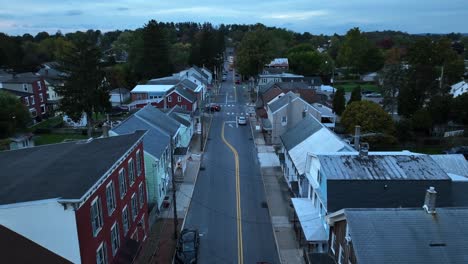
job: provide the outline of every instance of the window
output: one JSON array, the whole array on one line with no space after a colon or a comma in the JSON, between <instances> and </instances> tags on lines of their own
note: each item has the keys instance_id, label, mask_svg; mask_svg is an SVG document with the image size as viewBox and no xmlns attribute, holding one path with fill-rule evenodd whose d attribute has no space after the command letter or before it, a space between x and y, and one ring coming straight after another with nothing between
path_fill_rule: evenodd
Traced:
<instances>
[{"instance_id":1,"label":"window","mask_svg":"<svg viewBox=\"0 0 468 264\"><path fill-rule=\"evenodd\" d=\"M28 91L28 87L27 84L23 84L23 87L24 91Z\"/></svg>"},{"instance_id":2,"label":"window","mask_svg":"<svg viewBox=\"0 0 468 264\"><path fill-rule=\"evenodd\" d=\"M142 157L141 152L139 149L136 153L136 159L137 173L138 177L141 173L142 171Z\"/></svg>"},{"instance_id":3,"label":"window","mask_svg":"<svg viewBox=\"0 0 468 264\"><path fill-rule=\"evenodd\" d=\"M107 256L106 245L104 241L99 247L96 252L96 263L99 264L107 264Z\"/></svg>"},{"instance_id":4,"label":"window","mask_svg":"<svg viewBox=\"0 0 468 264\"><path fill-rule=\"evenodd\" d=\"M168 102L172 102L172 97L170 96L167 97Z\"/></svg>"},{"instance_id":5,"label":"window","mask_svg":"<svg viewBox=\"0 0 468 264\"><path fill-rule=\"evenodd\" d=\"M286 116L282 116L281 123L284 127L287 123L287 117Z\"/></svg>"},{"instance_id":6,"label":"window","mask_svg":"<svg viewBox=\"0 0 468 264\"><path fill-rule=\"evenodd\" d=\"M34 96L31 96L31 102L30 100L32 106L33 104L34 106L35 102Z\"/></svg>"},{"instance_id":7,"label":"window","mask_svg":"<svg viewBox=\"0 0 468 264\"><path fill-rule=\"evenodd\" d=\"M47 91L47 99L50 99L51 98L49 93Z\"/></svg>"},{"instance_id":8,"label":"window","mask_svg":"<svg viewBox=\"0 0 468 264\"><path fill-rule=\"evenodd\" d=\"M36 117L37 115L37 111L35 109L31 109L29 110L30 112L32 117Z\"/></svg>"},{"instance_id":9,"label":"window","mask_svg":"<svg viewBox=\"0 0 468 264\"><path fill-rule=\"evenodd\" d=\"M44 114L45 114L46 109L45 106L46 105L41 105L40 109L41 107L41 113Z\"/></svg>"},{"instance_id":10,"label":"window","mask_svg":"<svg viewBox=\"0 0 468 264\"><path fill-rule=\"evenodd\" d=\"M331 250L333 253L334 254L335 254L336 240L336 236L334 232L332 232L331 243Z\"/></svg>"},{"instance_id":11,"label":"window","mask_svg":"<svg viewBox=\"0 0 468 264\"><path fill-rule=\"evenodd\" d=\"M24 99L26 106L29 106L29 98L28 97L24 97Z\"/></svg>"},{"instance_id":12,"label":"window","mask_svg":"<svg viewBox=\"0 0 468 264\"><path fill-rule=\"evenodd\" d=\"M115 190L113 181L111 181L106 187L106 195L107 201L108 215L111 215L115 209L116 208L115 195Z\"/></svg>"},{"instance_id":13,"label":"window","mask_svg":"<svg viewBox=\"0 0 468 264\"><path fill-rule=\"evenodd\" d=\"M182 100L181 96L178 96L177 99L178 102L181 102Z\"/></svg>"},{"instance_id":14,"label":"window","mask_svg":"<svg viewBox=\"0 0 468 264\"><path fill-rule=\"evenodd\" d=\"M120 245L120 240L118 224L115 222L113 226L111 228L111 237L112 253L114 257Z\"/></svg>"},{"instance_id":15,"label":"window","mask_svg":"<svg viewBox=\"0 0 468 264\"><path fill-rule=\"evenodd\" d=\"M132 213L132 220L135 220L137 216L138 212L138 205L137 198L135 194L133 194L131 198L131 203L132 209L131 207Z\"/></svg>"},{"instance_id":16,"label":"window","mask_svg":"<svg viewBox=\"0 0 468 264\"><path fill-rule=\"evenodd\" d=\"M318 170L317 177L317 181L319 185L321 184L322 176L320 172L320 170Z\"/></svg>"},{"instance_id":17,"label":"window","mask_svg":"<svg viewBox=\"0 0 468 264\"><path fill-rule=\"evenodd\" d=\"M144 238L142 239L144 240L146 239L146 235L145 224L145 220L144 220L145 218L145 214L143 214L141 220L140 219L140 224L142 228Z\"/></svg>"},{"instance_id":18,"label":"window","mask_svg":"<svg viewBox=\"0 0 468 264\"><path fill-rule=\"evenodd\" d=\"M132 186L135 180L135 173L134 160L132 159L130 159L128 163L129 177L129 185Z\"/></svg>"},{"instance_id":19,"label":"window","mask_svg":"<svg viewBox=\"0 0 468 264\"><path fill-rule=\"evenodd\" d=\"M119 182L120 192L120 196L122 199L125 195L127 191L126 177L125 173L125 169L123 167L119 172Z\"/></svg>"},{"instance_id":20,"label":"window","mask_svg":"<svg viewBox=\"0 0 468 264\"><path fill-rule=\"evenodd\" d=\"M122 217L123 229L124 235L126 235L128 231L129 227L128 211L128 207L126 206L125 206L122 211Z\"/></svg>"},{"instance_id":21,"label":"window","mask_svg":"<svg viewBox=\"0 0 468 264\"><path fill-rule=\"evenodd\" d=\"M42 89L41 82L39 81L37 81L38 90L41 90Z\"/></svg>"},{"instance_id":22,"label":"window","mask_svg":"<svg viewBox=\"0 0 468 264\"><path fill-rule=\"evenodd\" d=\"M91 204L91 218L93 235L96 236L102 228L103 224L101 205L101 201L99 195Z\"/></svg>"},{"instance_id":23,"label":"window","mask_svg":"<svg viewBox=\"0 0 468 264\"><path fill-rule=\"evenodd\" d=\"M314 199L315 197L314 202L314 207L317 207L318 198L316 193L314 193Z\"/></svg>"},{"instance_id":24,"label":"window","mask_svg":"<svg viewBox=\"0 0 468 264\"><path fill-rule=\"evenodd\" d=\"M43 94L41 93L39 94L40 102L44 102Z\"/></svg>"},{"instance_id":25,"label":"window","mask_svg":"<svg viewBox=\"0 0 468 264\"><path fill-rule=\"evenodd\" d=\"M139 199L140 209L144 204L144 193L145 195L144 191L143 184L142 181L139 185Z\"/></svg>"},{"instance_id":26,"label":"window","mask_svg":"<svg viewBox=\"0 0 468 264\"><path fill-rule=\"evenodd\" d=\"M340 244L339 249L339 251L338 264L344 264L344 259L345 259L343 247Z\"/></svg>"}]
</instances>

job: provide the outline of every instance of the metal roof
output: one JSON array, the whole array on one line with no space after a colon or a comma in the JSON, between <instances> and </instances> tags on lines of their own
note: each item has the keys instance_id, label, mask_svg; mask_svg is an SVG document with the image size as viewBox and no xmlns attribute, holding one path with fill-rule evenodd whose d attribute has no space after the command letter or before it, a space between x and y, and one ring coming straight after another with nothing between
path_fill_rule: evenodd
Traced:
<instances>
[{"instance_id":1,"label":"metal roof","mask_svg":"<svg viewBox=\"0 0 468 264\"><path fill-rule=\"evenodd\" d=\"M173 91L176 92L182 96L192 103L196 101L197 99L197 97L192 93L186 90L188 89L183 86L184 85L177 85L175 90Z\"/></svg>"},{"instance_id":2,"label":"metal roof","mask_svg":"<svg viewBox=\"0 0 468 264\"><path fill-rule=\"evenodd\" d=\"M158 109L150 105L147 105L134 114L143 120L150 123L155 126L163 130L164 132L173 136L176 134L181 124L175 120L171 118L164 113Z\"/></svg>"},{"instance_id":3,"label":"metal roof","mask_svg":"<svg viewBox=\"0 0 468 264\"><path fill-rule=\"evenodd\" d=\"M448 154L444 155L430 155L431 158L447 173L449 173L465 177L468 179L468 162L464 157L462 154Z\"/></svg>"},{"instance_id":4,"label":"metal roof","mask_svg":"<svg viewBox=\"0 0 468 264\"><path fill-rule=\"evenodd\" d=\"M322 128L323 126L318 120L308 114L305 118L294 127L282 135L280 137L285 147L288 151L290 150Z\"/></svg>"},{"instance_id":5,"label":"metal roof","mask_svg":"<svg viewBox=\"0 0 468 264\"><path fill-rule=\"evenodd\" d=\"M452 263L468 263L468 249L466 241L468 234L468 208L437 208L435 215L426 213L422 208L408 209L396 208L398 209L345 209L344 213L346 217L347 224L357 262L361 264L390 263L394 264L405 263L422 263L429 264Z\"/></svg>"},{"instance_id":6,"label":"metal roof","mask_svg":"<svg viewBox=\"0 0 468 264\"><path fill-rule=\"evenodd\" d=\"M289 92L284 95L280 97L272 102L267 104L272 113L276 112L278 110L283 107L287 105L293 100L297 98L298 98L298 96L291 92Z\"/></svg>"},{"instance_id":7,"label":"metal roof","mask_svg":"<svg viewBox=\"0 0 468 264\"><path fill-rule=\"evenodd\" d=\"M147 85L138 85L130 92L166 92L170 90L170 89L174 87L174 85L151 85L145 84Z\"/></svg>"},{"instance_id":8,"label":"metal roof","mask_svg":"<svg viewBox=\"0 0 468 264\"><path fill-rule=\"evenodd\" d=\"M352 153L316 154L321 164L321 172L325 175L328 180L446 180L450 178L429 155L416 154L408 152L399 152L393 153L389 152L382 154L369 152L367 156Z\"/></svg>"}]
</instances>

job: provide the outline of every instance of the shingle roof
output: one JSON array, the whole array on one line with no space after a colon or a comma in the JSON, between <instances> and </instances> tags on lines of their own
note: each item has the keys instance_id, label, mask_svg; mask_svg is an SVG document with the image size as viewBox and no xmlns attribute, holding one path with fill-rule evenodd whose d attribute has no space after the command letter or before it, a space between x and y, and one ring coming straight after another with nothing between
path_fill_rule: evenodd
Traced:
<instances>
[{"instance_id":1,"label":"shingle roof","mask_svg":"<svg viewBox=\"0 0 468 264\"><path fill-rule=\"evenodd\" d=\"M347 153L343 154L339 153L323 155L319 154L317 156L321 164L321 170L328 180L445 180L450 179L446 173L428 155L400 152L393 153L387 152L382 154L370 152L367 156L363 156L356 154L351 154Z\"/></svg>"},{"instance_id":2,"label":"shingle roof","mask_svg":"<svg viewBox=\"0 0 468 264\"><path fill-rule=\"evenodd\" d=\"M197 72L201 74L201 76L207 80L208 80L208 78L209 76L198 67L199 66L193 65L192 68L197 71Z\"/></svg>"},{"instance_id":3,"label":"shingle roof","mask_svg":"<svg viewBox=\"0 0 468 264\"><path fill-rule=\"evenodd\" d=\"M60 264L66 264L71 262L34 242L0 224L0 248L2 248L2 254L1 258L3 263L37 263Z\"/></svg>"},{"instance_id":4,"label":"shingle roof","mask_svg":"<svg viewBox=\"0 0 468 264\"><path fill-rule=\"evenodd\" d=\"M322 128L323 126L318 120L308 115L294 127L282 135L280 137L286 149L290 150L296 146L310 136Z\"/></svg>"},{"instance_id":5,"label":"shingle roof","mask_svg":"<svg viewBox=\"0 0 468 264\"><path fill-rule=\"evenodd\" d=\"M9 89L4 88L0 89L0 91L4 91L20 97L25 97L29 96L34 95L33 93L22 91L11 90Z\"/></svg>"},{"instance_id":6,"label":"shingle roof","mask_svg":"<svg viewBox=\"0 0 468 264\"><path fill-rule=\"evenodd\" d=\"M191 123L187 120L178 115L176 112L171 112L166 114L170 115L169 116L186 127L190 127L191 125Z\"/></svg>"},{"instance_id":7,"label":"shingle roof","mask_svg":"<svg viewBox=\"0 0 468 264\"><path fill-rule=\"evenodd\" d=\"M148 130L147 134L143 137L144 149L145 151L157 158L161 157L161 156L169 145L170 143L170 138L168 134L163 130L150 122L146 122L137 116L136 115L132 115L118 126L112 129L113 132L119 135L134 133L134 131L141 130Z\"/></svg>"},{"instance_id":8,"label":"shingle roof","mask_svg":"<svg viewBox=\"0 0 468 264\"><path fill-rule=\"evenodd\" d=\"M298 96L291 92L288 92L288 93L274 101L268 104L268 106L273 113L275 112L284 106L288 104L289 104L289 102L298 97Z\"/></svg>"},{"instance_id":9,"label":"shingle roof","mask_svg":"<svg viewBox=\"0 0 468 264\"><path fill-rule=\"evenodd\" d=\"M187 79L186 79L182 81L181 80L180 84L193 91L195 91L197 89L198 85Z\"/></svg>"},{"instance_id":10,"label":"shingle roof","mask_svg":"<svg viewBox=\"0 0 468 264\"><path fill-rule=\"evenodd\" d=\"M281 89L310 89L309 86L309 84L302 82L279 82L274 85L278 87Z\"/></svg>"},{"instance_id":11,"label":"shingle roof","mask_svg":"<svg viewBox=\"0 0 468 264\"><path fill-rule=\"evenodd\" d=\"M24 73L18 74L11 78L12 79L4 80L3 83L30 83L41 80L41 77L30 72L26 73Z\"/></svg>"},{"instance_id":12,"label":"shingle roof","mask_svg":"<svg viewBox=\"0 0 468 264\"><path fill-rule=\"evenodd\" d=\"M346 209L345 214L353 247L358 263L363 264L386 263L422 263L429 264L452 263L468 263L468 252L466 242L468 234L468 208L436 208L436 215L428 214L422 208L412 209L399 209Z\"/></svg>"},{"instance_id":13,"label":"shingle roof","mask_svg":"<svg viewBox=\"0 0 468 264\"><path fill-rule=\"evenodd\" d=\"M262 95L262 100L267 103L282 93L284 92L279 88L275 87L274 87Z\"/></svg>"},{"instance_id":14,"label":"shingle roof","mask_svg":"<svg viewBox=\"0 0 468 264\"><path fill-rule=\"evenodd\" d=\"M177 85L175 91L176 92L180 95L184 97L188 100L193 103L194 102L198 99L197 98L194 94L190 92L182 85Z\"/></svg>"},{"instance_id":15,"label":"shingle roof","mask_svg":"<svg viewBox=\"0 0 468 264\"><path fill-rule=\"evenodd\" d=\"M446 155L430 155L433 160L447 173L455 174L461 176L467 177L468 179L468 162L464 157L462 154L448 154Z\"/></svg>"},{"instance_id":16,"label":"shingle roof","mask_svg":"<svg viewBox=\"0 0 468 264\"><path fill-rule=\"evenodd\" d=\"M176 134L181 124L169 117L164 113L158 109L150 105L147 105L134 114L143 120L149 122L155 126L161 128L164 132L173 136Z\"/></svg>"},{"instance_id":17,"label":"shingle roof","mask_svg":"<svg viewBox=\"0 0 468 264\"><path fill-rule=\"evenodd\" d=\"M73 199L80 199L115 163L136 143L142 138L145 132L139 131L133 134L115 137L94 139L88 143L84 141L47 145L17 150L0 152L0 182L0 204L8 204L54 198Z\"/></svg>"}]
</instances>

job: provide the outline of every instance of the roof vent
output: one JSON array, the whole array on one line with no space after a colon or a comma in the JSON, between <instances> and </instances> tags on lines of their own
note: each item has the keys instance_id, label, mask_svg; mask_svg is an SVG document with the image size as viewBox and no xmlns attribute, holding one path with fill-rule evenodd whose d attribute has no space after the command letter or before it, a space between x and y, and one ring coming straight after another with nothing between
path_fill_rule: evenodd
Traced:
<instances>
[{"instance_id":1,"label":"roof vent","mask_svg":"<svg viewBox=\"0 0 468 264\"><path fill-rule=\"evenodd\" d=\"M359 153L360 156L366 156L367 158L369 149L369 144L365 142L364 142L360 144Z\"/></svg>"},{"instance_id":2,"label":"roof vent","mask_svg":"<svg viewBox=\"0 0 468 264\"><path fill-rule=\"evenodd\" d=\"M434 214L436 213L435 207L436 201L436 197L437 193L434 187L433 188L432 186L427 189L424 203L423 207L426 211L427 213Z\"/></svg>"}]
</instances>

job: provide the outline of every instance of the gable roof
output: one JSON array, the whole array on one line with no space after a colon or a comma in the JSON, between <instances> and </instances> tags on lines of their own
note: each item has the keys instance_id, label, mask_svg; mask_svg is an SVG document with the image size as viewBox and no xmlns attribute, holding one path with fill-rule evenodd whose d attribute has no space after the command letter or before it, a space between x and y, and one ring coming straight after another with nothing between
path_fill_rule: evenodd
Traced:
<instances>
[{"instance_id":1,"label":"gable roof","mask_svg":"<svg viewBox=\"0 0 468 264\"><path fill-rule=\"evenodd\" d=\"M83 141L46 145L17 150L0 152L0 179L2 183L0 187L0 204L7 204L55 198L70 199L81 199L96 182L143 137L145 131L138 131L130 135L106 138L98 138L91 141Z\"/></svg>"},{"instance_id":2,"label":"gable roof","mask_svg":"<svg viewBox=\"0 0 468 264\"><path fill-rule=\"evenodd\" d=\"M188 101L192 103L196 101L197 99L197 97L181 85L177 85L176 87L171 93L175 92L177 93L181 96L188 100Z\"/></svg>"},{"instance_id":3,"label":"gable roof","mask_svg":"<svg viewBox=\"0 0 468 264\"><path fill-rule=\"evenodd\" d=\"M430 155L430 156L448 175L452 174L464 177L468 180L468 162L464 157L462 154L448 154L444 155Z\"/></svg>"},{"instance_id":4,"label":"gable roof","mask_svg":"<svg viewBox=\"0 0 468 264\"><path fill-rule=\"evenodd\" d=\"M344 153L322 154L316 154L321 164L321 172L326 176L328 180L450 180L448 176L429 155L418 154L404 151L402 152L369 152L367 156L363 156L356 153Z\"/></svg>"},{"instance_id":5,"label":"gable roof","mask_svg":"<svg viewBox=\"0 0 468 264\"><path fill-rule=\"evenodd\" d=\"M2 248L2 260L5 263L37 263L60 264L66 264L71 262L34 242L0 224L0 248Z\"/></svg>"},{"instance_id":6,"label":"gable roof","mask_svg":"<svg viewBox=\"0 0 468 264\"><path fill-rule=\"evenodd\" d=\"M198 67L199 66L193 65L192 68L196 71L206 80L208 80L209 76Z\"/></svg>"},{"instance_id":7,"label":"gable roof","mask_svg":"<svg viewBox=\"0 0 468 264\"><path fill-rule=\"evenodd\" d=\"M195 91L198 87L199 86L188 79L185 79L180 82L180 85L182 85L187 88L193 91Z\"/></svg>"},{"instance_id":8,"label":"gable roof","mask_svg":"<svg viewBox=\"0 0 468 264\"><path fill-rule=\"evenodd\" d=\"M144 121L149 122L153 125L156 126L165 132L173 137L177 132L181 124L169 117L164 113L158 109L150 105L147 105L141 109L134 114Z\"/></svg>"},{"instance_id":9,"label":"gable roof","mask_svg":"<svg viewBox=\"0 0 468 264\"><path fill-rule=\"evenodd\" d=\"M283 92L280 88L276 87L273 87L273 88L269 90L265 93L262 95L262 99L264 103L268 103L269 102L273 99L277 97L279 95L283 93Z\"/></svg>"},{"instance_id":10,"label":"gable roof","mask_svg":"<svg viewBox=\"0 0 468 264\"><path fill-rule=\"evenodd\" d=\"M274 85L278 87L281 89L311 89L307 83L301 82L279 82Z\"/></svg>"},{"instance_id":11,"label":"gable roof","mask_svg":"<svg viewBox=\"0 0 468 264\"><path fill-rule=\"evenodd\" d=\"M133 90L131 91L132 93L137 92L166 92L170 90L175 86L173 85L154 85L147 84L143 85L139 85L135 86Z\"/></svg>"},{"instance_id":12,"label":"gable roof","mask_svg":"<svg viewBox=\"0 0 468 264\"><path fill-rule=\"evenodd\" d=\"M270 90L275 84L274 82L270 82L265 85L259 85L259 94L263 94Z\"/></svg>"},{"instance_id":13,"label":"gable roof","mask_svg":"<svg viewBox=\"0 0 468 264\"><path fill-rule=\"evenodd\" d=\"M156 158L160 158L170 143L170 138L168 134L156 124L144 120L137 115L132 115L127 119L116 127L111 130L113 132L119 135L128 134L132 133L138 130L145 130L149 131L145 135L143 139L144 146L144 150Z\"/></svg>"},{"instance_id":14,"label":"gable roof","mask_svg":"<svg viewBox=\"0 0 468 264\"><path fill-rule=\"evenodd\" d=\"M12 78L2 81L4 83L32 83L41 80L41 76L35 74L30 72L26 72L28 73L15 74L17 75L12 76Z\"/></svg>"},{"instance_id":15,"label":"gable roof","mask_svg":"<svg viewBox=\"0 0 468 264\"><path fill-rule=\"evenodd\" d=\"M172 118L186 127L190 127L191 125L191 123L187 120L178 115L176 112L168 112L167 115Z\"/></svg>"},{"instance_id":16,"label":"gable roof","mask_svg":"<svg viewBox=\"0 0 468 264\"><path fill-rule=\"evenodd\" d=\"M12 90L5 88L1 88L0 91L3 91L14 95L20 97L27 97L33 95L34 95L34 93L23 91Z\"/></svg>"},{"instance_id":17,"label":"gable roof","mask_svg":"<svg viewBox=\"0 0 468 264\"><path fill-rule=\"evenodd\" d=\"M270 109L272 113L274 113L281 108L287 105L293 100L297 98L298 98L298 96L291 92L289 92L272 102L267 104Z\"/></svg>"},{"instance_id":18,"label":"gable roof","mask_svg":"<svg viewBox=\"0 0 468 264\"><path fill-rule=\"evenodd\" d=\"M466 263L468 259L468 252L466 248L466 238L468 234L468 208L436 208L436 215L428 214L422 208L408 209L396 208L398 209L345 209L344 212L357 261L357 263L363 264L386 263L424 263L428 264L449 263Z\"/></svg>"},{"instance_id":19,"label":"gable roof","mask_svg":"<svg viewBox=\"0 0 468 264\"><path fill-rule=\"evenodd\" d=\"M308 115L294 127L282 135L280 137L286 149L289 151L307 138L312 135L323 127L319 121L313 117Z\"/></svg>"}]
</instances>

